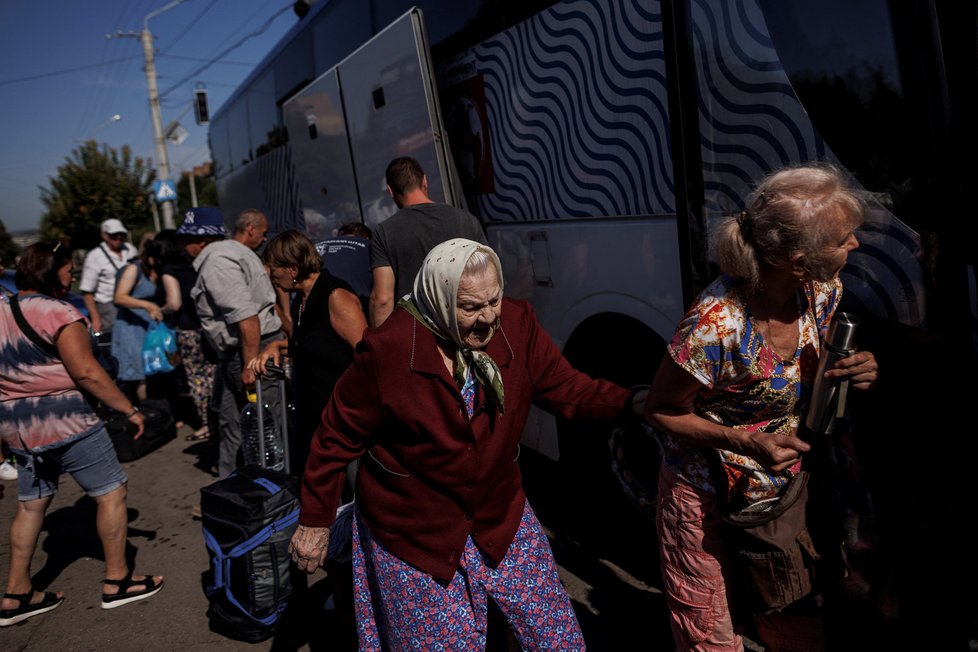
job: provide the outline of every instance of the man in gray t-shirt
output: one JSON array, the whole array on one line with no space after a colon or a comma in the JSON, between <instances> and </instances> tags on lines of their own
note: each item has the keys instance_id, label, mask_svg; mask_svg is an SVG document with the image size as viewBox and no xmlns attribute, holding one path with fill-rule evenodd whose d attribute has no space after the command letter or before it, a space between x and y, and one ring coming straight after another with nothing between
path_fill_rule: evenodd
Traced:
<instances>
[{"instance_id":1,"label":"man in gray t-shirt","mask_svg":"<svg viewBox=\"0 0 978 652\"><path fill-rule=\"evenodd\" d=\"M388 165L386 173L387 190L400 210L374 229L370 250L373 285L370 298L370 326L376 327L383 323L393 310L397 300L412 291L414 279L427 253L436 245L448 239L458 237L472 240L488 245L483 228L476 217L461 209L445 204L432 202L428 195L427 179L419 163L413 158L403 157L395 159Z\"/></svg>"}]
</instances>

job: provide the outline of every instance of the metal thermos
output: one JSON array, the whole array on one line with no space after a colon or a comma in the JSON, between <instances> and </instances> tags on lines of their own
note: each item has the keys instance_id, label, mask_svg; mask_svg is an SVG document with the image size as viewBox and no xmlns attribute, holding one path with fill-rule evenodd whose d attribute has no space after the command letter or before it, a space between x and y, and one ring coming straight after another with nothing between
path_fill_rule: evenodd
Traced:
<instances>
[{"instance_id":1,"label":"metal thermos","mask_svg":"<svg viewBox=\"0 0 978 652\"><path fill-rule=\"evenodd\" d=\"M856 352L854 340L856 328L860 322L859 318L846 312L837 312L834 317L821 351L813 392L805 424L808 429L816 433L831 433L837 419L844 416L849 385L848 379L826 379L823 374L833 367L838 360L848 357Z\"/></svg>"}]
</instances>

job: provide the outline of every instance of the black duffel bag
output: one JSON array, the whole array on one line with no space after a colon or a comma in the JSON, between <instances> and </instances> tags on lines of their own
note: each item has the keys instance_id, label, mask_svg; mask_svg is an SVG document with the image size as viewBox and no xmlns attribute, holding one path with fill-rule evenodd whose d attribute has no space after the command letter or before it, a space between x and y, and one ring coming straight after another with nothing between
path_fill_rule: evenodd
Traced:
<instances>
[{"instance_id":1,"label":"black duffel bag","mask_svg":"<svg viewBox=\"0 0 978 652\"><path fill-rule=\"evenodd\" d=\"M136 460L153 451L176 437L176 424L167 402L163 400L147 399L138 406L145 419L144 432L139 438L135 439L136 426L123 414L115 411L105 415L103 419L120 461L124 463Z\"/></svg>"},{"instance_id":2,"label":"black duffel bag","mask_svg":"<svg viewBox=\"0 0 978 652\"><path fill-rule=\"evenodd\" d=\"M233 639L255 643L271 637L275 632L295 590L304 587L304 574L293 565L288 550L291 537L297 526L299 510L298 481L293 475L246 464L225 478L201 489L202 530L211 565L203 578L204 590L209 602L207 614L211 630Z\"/></svg>"}]
</instances>

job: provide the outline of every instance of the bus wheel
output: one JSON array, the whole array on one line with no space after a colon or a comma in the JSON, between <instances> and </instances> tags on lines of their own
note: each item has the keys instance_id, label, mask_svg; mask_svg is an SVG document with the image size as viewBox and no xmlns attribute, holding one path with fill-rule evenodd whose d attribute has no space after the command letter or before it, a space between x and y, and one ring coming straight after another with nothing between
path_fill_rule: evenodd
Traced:
<instances>
[{"instance_id":1,"label":"bus wheel","mask_svg":"<svg viewBox=\"0 0 978 652\"><path fill-rule=\"evenodd\" d=\"M661 453L656 440L648 435L638 422L618 428L587 423L558 420L559 469L560 491L567 503L587 508L585 513L577 509L569 528L578 540L594 545L599 552L622 561L634 560L645 567L654 535L655 492ZM609 314L592 317L581 324L569 339L564 350L565 356L575 368L593 377L607 379L626 387L648 386L658 366L665 344L651 329L636 320L622 315ZM621 341L630 343L627 352L620 346Z\"/></svg>"},{"instance_id":2,"label":"bus wheel","mask_svg":"<svg viewBox=\"0 0 978 652\"><path fill-rule=\"evenodd\" d=\"M658 436L650 427L643 423L614 428L608 441L611 459L611 469L626 496L641 514L653 521L655 517L658 476L658 469L663 456L662 444Z\"/></svg>"}]
</instances>

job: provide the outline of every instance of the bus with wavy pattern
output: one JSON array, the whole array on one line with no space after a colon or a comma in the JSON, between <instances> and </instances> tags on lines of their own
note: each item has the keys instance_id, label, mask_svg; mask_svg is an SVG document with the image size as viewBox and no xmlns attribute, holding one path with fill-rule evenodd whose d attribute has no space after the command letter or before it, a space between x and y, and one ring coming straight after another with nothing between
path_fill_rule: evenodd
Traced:
<instances>
[{"instance_id":1,"label":"bus with wavy pattern","mask_svg":"<svg viewBox=\"0 0 978 652\"><path fill-rule=\"evenodd\" d=\"M974 147L974 4L931 1L633 0L417 0L319 0L212 118L210 140L221 206L227 216L252 205L267 212L273 232L298 227L317 239L349 220L375 226L396 210L383 189L383 166L396 155L415 156L427 170L433 198L466 207L480 218L503 263L507 294L531 302L544 326L576 367L629 385L649 382L684 307L711 279L709 231L718 218L741 210L752 183L776 167L818 159L836 163L863 190L870 212L843 275L846 308L864 317L864 333L891 379L878 405L927 407L943 397L927 379L941 373L942 356L974 363L976 343L975 221L964 213L973 167L964 164ZM656 453L640 435L587 436L540 413L534 416L523 439L527 446L570 467L572 478L614 476L639 507L652 511ZM892 410L872 418L874 436L888 439L926 422L905 410Z\"/></svg>"}]
</instances>

